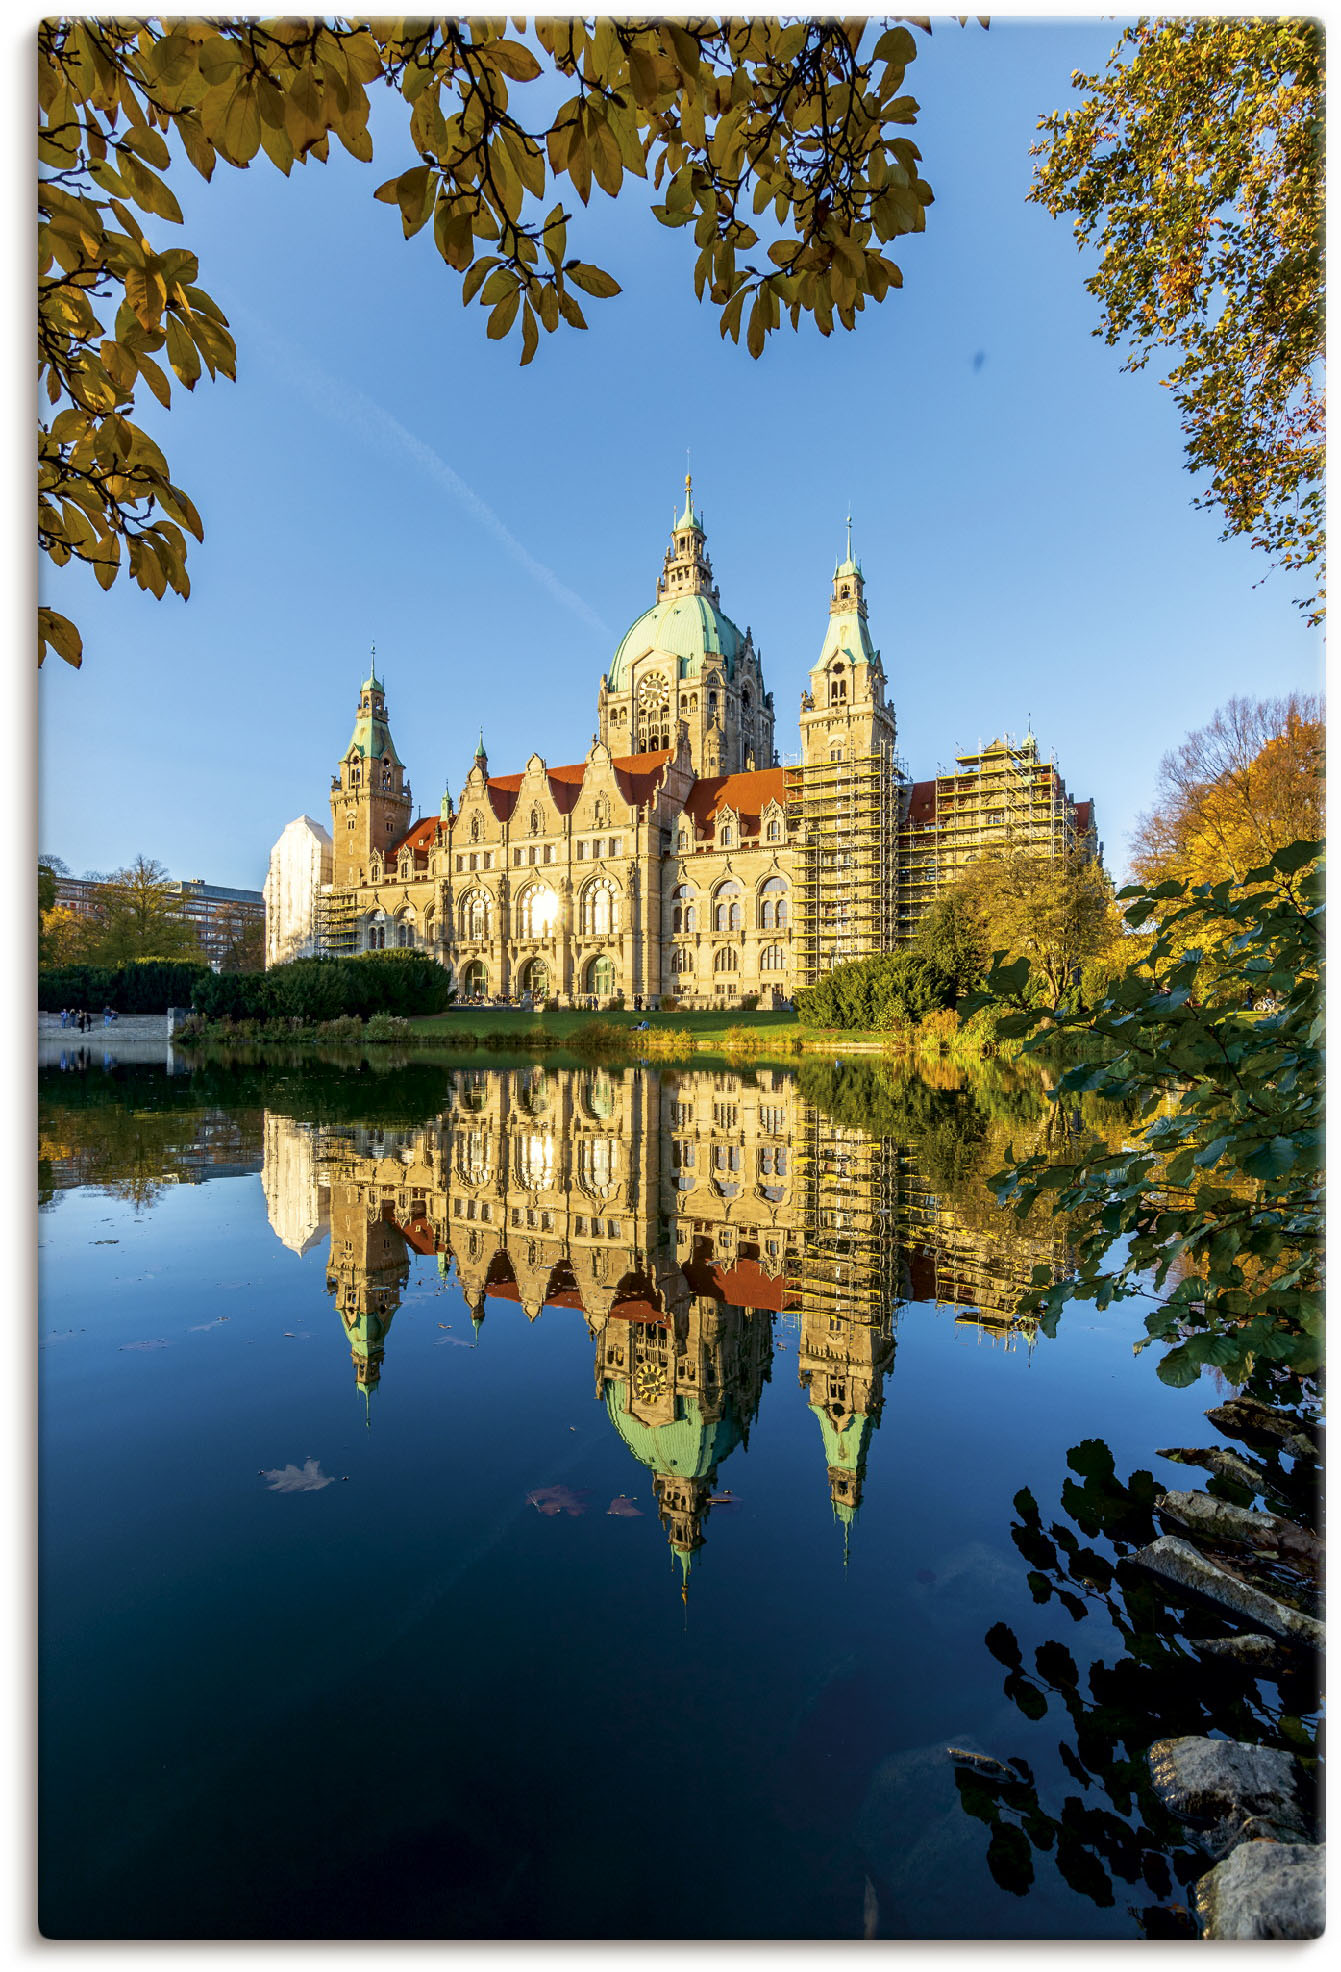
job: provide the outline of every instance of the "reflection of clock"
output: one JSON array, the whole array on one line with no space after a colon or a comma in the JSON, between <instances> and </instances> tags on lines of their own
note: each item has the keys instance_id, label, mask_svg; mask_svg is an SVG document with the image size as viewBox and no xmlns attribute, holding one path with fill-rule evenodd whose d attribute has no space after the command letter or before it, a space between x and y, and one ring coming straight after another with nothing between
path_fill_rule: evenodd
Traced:
<instances>
[{"instance_id":1,"label":"reflection of clock","mask_svg":"<svg viewBox=\"0 0 1341 1972\"><path fill-rule=\"evenodd\" d=\"M666 1371L664 1365L656 1362L645 1362L639 1366L634 1375L634 1388L636 1396L643 1402L653 1402L661 1396L666 1386Z\"/></svg>"},{"instance_id":2,"label":"reflection of clock","mask_svg":"<svg viewBox=\"0 0 1341 1972\"><path fill-rule=\"evenodd\" d=\"M638 688L638 700L641 709L646 715L661 710L668 704L669 694L666 680L662 674L651 674L643 678Z\"/></svg>"}]
</instances>

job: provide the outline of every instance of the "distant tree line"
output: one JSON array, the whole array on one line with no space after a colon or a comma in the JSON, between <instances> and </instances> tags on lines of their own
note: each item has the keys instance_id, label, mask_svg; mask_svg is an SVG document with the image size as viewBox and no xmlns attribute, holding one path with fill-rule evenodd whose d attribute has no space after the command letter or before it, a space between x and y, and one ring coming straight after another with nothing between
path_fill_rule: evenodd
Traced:
<instances>
[{"instance_id":1,"label":"distant tree line","mask_svg":"<svg viewBox=\"0 0 1341 1972\"><path fill-rule=\"evenodd\" d=\"M44 967L85 966L116 968L147 960L206 961L196 926L186 914L182 894L162 865L140 854L127 866L106 876L88 876L95 885L87 911L76 911L58 901L59 882L72 874L60 858L43 854L38 861L39 964ZM257 971L264 965L264 926L240 908L224 905L215 913L214 928L218 960L224 971Z\"/></svg>"}]
</instances>

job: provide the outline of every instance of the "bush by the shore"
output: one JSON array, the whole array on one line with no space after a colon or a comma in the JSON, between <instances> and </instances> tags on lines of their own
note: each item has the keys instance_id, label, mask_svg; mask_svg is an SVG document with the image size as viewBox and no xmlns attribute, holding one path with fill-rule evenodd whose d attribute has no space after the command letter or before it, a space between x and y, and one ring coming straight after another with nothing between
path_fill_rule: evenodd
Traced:
<instances>
[{"instance_id":1,"label":"bush by the shore","mask_svg":"<svg viewBox=\"0 0 1341 1972\"><path fill-rule=\"evenodd\" d=\"M80 964L38 968L38 1007L42 1012L58 1012L67 1007L99 1010L108 1005L121 1014L165 1014L171 1006L189 1006L198 985L215 977L204 962L143 959L115 967ZM242 980L264 975L231 975Z\"/></svg>"},{"instance_id":2,"label":"bush by the shore","mask_svg":"<svg viewBox=\"0 0 1341 1972\"><path fill-rule=\"evenodd\" d=\"M438 1013L451 1003L454 993L446 970L422 952L399 950L369 953L350 958L302 959L252 974L206 974L194 984L191 1007L207 1021L298 1021L310 1025L352 1016L362 1021L378 1014L403 1017Z\"/></svg>"}]
</instances>

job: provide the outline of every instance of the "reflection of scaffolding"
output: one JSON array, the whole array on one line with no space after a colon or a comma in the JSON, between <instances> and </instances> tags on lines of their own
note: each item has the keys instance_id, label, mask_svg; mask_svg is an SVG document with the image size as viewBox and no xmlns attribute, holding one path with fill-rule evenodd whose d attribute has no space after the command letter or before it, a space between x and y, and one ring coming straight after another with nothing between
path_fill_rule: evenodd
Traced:
<instances>
[{"instance_id":1,"label":"reflection of scaffolding","mask_svg":"<svg viewBox=\"0 0 1341 1972\"><path fill-rule=\"evenodd\" d=\"M895 1223L898 1192L898 1156L895 1144L847 1128L807 1105L792 1143L800 1195L800 1245L788 1253L788 1299L799 1308L801 1322L819 1313L832 1324L842 1320L878 1327L888 1323L895 1304L899 1272L899 1254Z\"/></svg>"},{"instance_id":2,"label":"reflection of scaffolding","mask_svg":"<svg viewBox=\"0 0 1341 1972\"><path fill-rule=\"evenodd\" d=\"M1094 828L1092 803L1077 804L1068 793L1054 763L1042 760L1032 733L1016 746L1007 735L974 752L956 756L955 771L904 787L897 838L898 936L901 941L910 937L939 889L954 882L979 855L1007 846L1036 855L1059 856L1075 850L1099 860L1103 854Z\"/></svg>"},{"instance_id":3,"label":"reflection of scaffolding","mask_svg":"<svg viewBox=\"0 0 1341 1972\"><path fill-rule=\"evenodd\" d=\"M893 950L895 934L895 859L899 804L896 762L891 748L883 747L855 758L816 762L787 769L786 786L789 831L799 847L794 944L797 986L809 986L835 965Z\"/></svg>"},{"instance_id":4,"label":"reflection of scaffolding","mask_svg":"<svg viewBox=\"0 0 1341 1972\"><path fill-rule=\"evenodd\" d=\"M358 950L358 906L356 892L324 887L318 894L315 918L315 949L319 955L345 956Z\"/></svg>"},{"instance_id":5,"label":"reflection of scaffolding","mask_svg":"<svg viewBox=\"0 0 1341 1972\"><path fill-rule=\"evenodd\" d=\"M989 1234L966 1223L946 1199L936 1196L910 1165L905 1165L901 1217L902 1235L910 1248L918 1248L930 1270L930 1293L924 1297L957 1310L957 1319L1011 1344L1018 1335L1032 1342L1037 1330L1037 1318L1018 1314L1019 1299L1031 1285L1034 1266L1046 1265L1053 1280L1070 1270L1071 1257L1062 1233L1004 1223Z\"/></svg>"}]
</instances>

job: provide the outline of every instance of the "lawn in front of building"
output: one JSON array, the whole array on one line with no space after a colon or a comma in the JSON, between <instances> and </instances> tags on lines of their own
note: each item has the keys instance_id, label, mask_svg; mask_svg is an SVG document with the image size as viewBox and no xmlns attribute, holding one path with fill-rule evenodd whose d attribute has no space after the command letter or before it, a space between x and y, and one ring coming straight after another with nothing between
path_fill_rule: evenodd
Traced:
<instances>
[{"instance_id":1,"label":"lawn in front of building","mask_svg":"<svg viewBox=\"0 0 1341 1972\"><path fill-rule=\"evenodd\" d=\"M569 1043L585 1026L594 1021L626 1028L637 1028L646 1020L651 1031L687 1033L701 1046L724 1046L729 1032L742 1029L778 1040L785 1050L791 1038L801 1030L796 1013L789 1011L744 1011L737 1009L714 1009L667 1012L622 1010L594 1013L584 1010L561 1009L539 1013L517 1008L465 1007L452 1007L442 1014L413 1018L411 1031L424 1037L450 1039L454 1031L466 1030L482 1038L493 1035L523 1040L538 1029Z\"/></svg>"}]
</instances>

